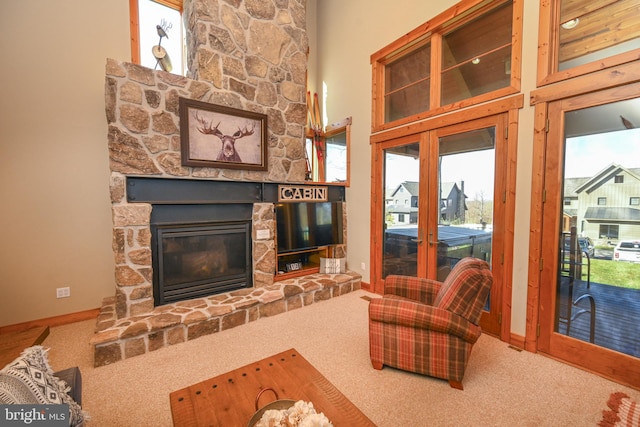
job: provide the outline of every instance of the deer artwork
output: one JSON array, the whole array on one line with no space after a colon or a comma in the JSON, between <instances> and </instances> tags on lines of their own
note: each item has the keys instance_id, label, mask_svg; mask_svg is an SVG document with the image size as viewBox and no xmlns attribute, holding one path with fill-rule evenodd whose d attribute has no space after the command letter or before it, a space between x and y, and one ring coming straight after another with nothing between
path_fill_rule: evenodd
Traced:
<instances>
[{"instance_id":1,"label":"deer artwork","mask_svg":"<svg viewBox=\"0 0 640 427\"><path fill-rule=\"evenodd\" d=\"M235 144L238 139L254 134L255 122L249 130L247 125L242 129L239 128L233 135L224 135L218 128L221 122L219 122L215 127L211 127L211 123L200 117L196 112L195 116L200 125L196 127L201 134L209 135L209 134L217 136L222 141L222 146L220 151L217 156L216 160L220 161L235 162L243 162L235 148Z\"/></svg>"}]
</instances>

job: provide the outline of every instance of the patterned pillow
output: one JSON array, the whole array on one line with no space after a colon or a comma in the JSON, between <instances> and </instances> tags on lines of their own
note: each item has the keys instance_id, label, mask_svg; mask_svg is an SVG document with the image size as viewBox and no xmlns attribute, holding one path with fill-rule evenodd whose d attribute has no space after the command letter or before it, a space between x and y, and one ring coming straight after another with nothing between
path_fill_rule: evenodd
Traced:
<instances>
[{"instance_id":1,"label":"patterned pillow","mask_svg":"<svg viewBox=\"0 0 640 427\"><path fill-rule=\"evenodd\" d=\"M24 350L20 357L10 363L0 371L0 404L68 404L71 414L70 425L77 426L83 422L85 415L78 404L67 394L69 388L65 382L54 376L47 357L47 350L40 346L33 346Z\"/></svg>"}]
</instances>

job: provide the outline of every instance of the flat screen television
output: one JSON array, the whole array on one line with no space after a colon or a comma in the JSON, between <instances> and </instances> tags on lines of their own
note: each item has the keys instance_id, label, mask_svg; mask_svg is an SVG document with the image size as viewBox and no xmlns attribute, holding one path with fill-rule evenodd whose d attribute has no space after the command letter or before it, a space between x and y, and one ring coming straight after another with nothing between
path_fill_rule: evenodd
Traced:
<instances>
[{"instance_id":1,"label":"flat screen television","mask_svg":"<svg viewBox=\"0 0 640 427\"><path fill-rule=\"evenodd\" d=\"M316 248L324 246L343 243L343 215L341 202L303 202L299 203L276 203L277 253L284 253Z\"/></svg>"}]
</instances>

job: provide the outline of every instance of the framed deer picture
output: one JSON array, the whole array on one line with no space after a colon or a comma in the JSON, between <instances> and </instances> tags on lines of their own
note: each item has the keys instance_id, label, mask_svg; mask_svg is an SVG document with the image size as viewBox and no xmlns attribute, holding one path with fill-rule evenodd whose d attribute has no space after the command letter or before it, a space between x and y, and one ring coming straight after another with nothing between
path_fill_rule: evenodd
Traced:
<instances>
[{"instance_id":1,"label":"framed deer picture","mask_svg":"<svg viewBox=\"0 0 640 427\"><path fill-rule=\"evenodd\" d=\"M266 115L189 99L180 97L179 104L182 166L189 166L234 169L257 170L267 171L267 119Z\"/></svg>"}]
</instances>

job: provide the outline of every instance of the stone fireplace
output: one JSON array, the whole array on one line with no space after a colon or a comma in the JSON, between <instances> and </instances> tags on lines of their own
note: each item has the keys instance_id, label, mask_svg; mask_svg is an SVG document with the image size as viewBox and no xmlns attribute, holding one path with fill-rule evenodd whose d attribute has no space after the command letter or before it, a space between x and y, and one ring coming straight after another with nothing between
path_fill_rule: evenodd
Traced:
<instances>
[{"instance_id":1,"label":"stone fireplace","mask_svg":"<svg viewBox=\"0 0 640 427\"><path fill-rule=\"evenodd\" d=\"M357 274L316 275L275 282L274 204L277 183L303 183L306 171L304 133L307 115L306 86L307 43L304 0L274 1L249 0L217 1L194 0L185 2L184 20L187 25L188 77L148 69L135 64L106 59L105 103L107 120L115 266L115 295L105 299L92 343L95 349L94 365L99 366L299 307L360 288L360 278ZM242 222L250 236L246 277L252 286L234 284L229 289L172 299L173 281L165 295L157 295L153 280L159 275L154 233L167 225L164 216L173 206L226 206L239 190L246 192ZM181 164L179 109L180 97L267 115L268 171L187 167ZM185 187L198 188L188 203L170 199L176 194L182 194ZM215 218L218 214L205 209L205 213L183 213L178 215ZM170 185L171 190L148 191L151 185ZM207 257L201 250L183 257L183 262L189 263L188 257ZM221 269L211 259L204 269ZM333 190L344 201L344 187ZM167 250L165 257L174 256Z\"/></svg>"}]
</instances>

